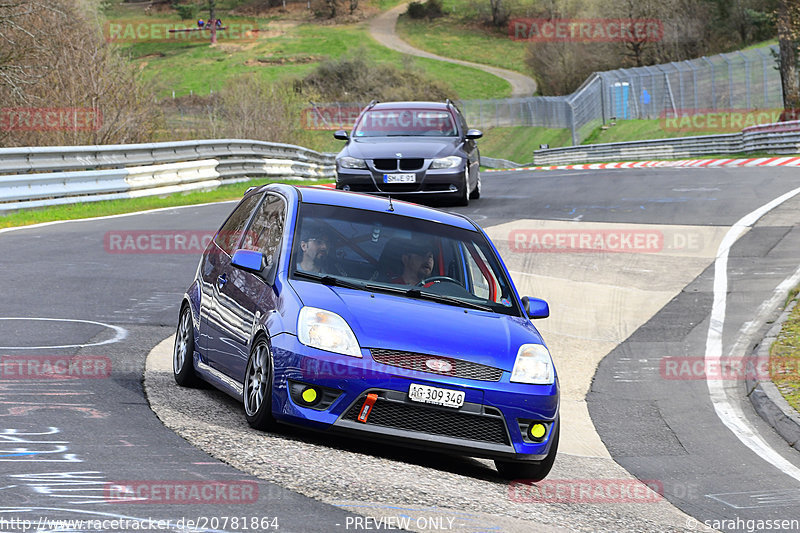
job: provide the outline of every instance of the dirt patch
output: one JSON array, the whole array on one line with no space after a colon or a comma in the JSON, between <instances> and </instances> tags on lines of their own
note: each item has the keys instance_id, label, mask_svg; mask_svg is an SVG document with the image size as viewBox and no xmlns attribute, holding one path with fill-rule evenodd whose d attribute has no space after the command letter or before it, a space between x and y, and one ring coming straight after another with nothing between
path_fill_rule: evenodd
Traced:
<instances>
[{"instance_id":1,"label":"dirt patch","mask_svg":"<svg viewBox=\"0 0 800 533\"><path fill-rule=\"evenodd\" d=\"M263 57L247 60L244 65L251 66L268 66L275 65L298 64L304 64L321 61L325 59L325 56L305 55L300 56L282 57Z\"/></svg>"}]
</instances>

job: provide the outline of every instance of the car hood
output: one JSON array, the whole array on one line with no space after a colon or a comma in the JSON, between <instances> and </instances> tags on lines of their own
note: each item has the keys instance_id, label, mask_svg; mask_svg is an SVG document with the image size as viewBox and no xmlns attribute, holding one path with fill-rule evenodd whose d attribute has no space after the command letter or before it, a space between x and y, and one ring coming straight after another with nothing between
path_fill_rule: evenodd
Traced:
<instances>
[{"instance_id":1,"label":"car hood","mask_svg":"<svg viewBox=\"0 0 800 533\"><path fill-rule=\"evenodd\" d=\"M428 159L451 156L456 154L462 143L459 137L445 138L430 137L423 140L413 137L381 137L379 138L353 138L341 154L363 159L394 158L400 157L407 158L424 158ZM403 156L397 156L399 152Z\"/></svg>"},{"instance_id":2,"label":"car hood","mask_svg":"<svg viewBox=\"0 0 800 533\"><path fill-rule=\"evenodd\" d=\"M293 284L304 305L325 309L341 315L351 327L361 347L389 349L450 357L496 367L511 372L520 345L527 343L545 344L532 323L524 318L442 304L433 301L416 299L376 292L370 292L330 286L301 280L293 280Z\"/></svg>"}]
</instances>

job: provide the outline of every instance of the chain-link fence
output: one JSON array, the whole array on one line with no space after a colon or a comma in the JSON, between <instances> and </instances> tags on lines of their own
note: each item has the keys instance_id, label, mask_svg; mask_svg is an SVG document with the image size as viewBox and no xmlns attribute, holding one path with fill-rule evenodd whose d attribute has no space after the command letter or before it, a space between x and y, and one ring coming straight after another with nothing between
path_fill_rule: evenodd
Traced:
<instances>
[{"instance_id":1,"label":"chain-link fence","mask_svg":"<svg viewBox=\"0 0 800 533\"><path fill-rule=\"evenodd\" d=\"M517 126L539 126L571 129L573 144L578 144L598 126L610 120L653 119L690 114L768 109L779 109L783 107L781 81L775 57L777 46L723 54L687 61L595 73L571 95L559 97L533 97L522 99L465 101L462 106L469 123L478 127Z\"/></svg>"},{"instance_id":2,"label":"chain-link fence","mask_svg":"<svg viewBox=\"0 0 800 533\"><path fill-rule=\"evenodd\" d=\"M782 108L782 87L776 60L777 45L679 62L595 73L573 93L565 96L463 101L458 103L470 126L480 128L518 126L533 126L570 129L573 145L580 144L594 129L610 120L657 119L699 114ZM335 125L342 128L350 127L364 104L354 103L347 104L335 103L321 106L322 111L315 110L308 116L320 127Z\"/></svg>"}]
</instances>

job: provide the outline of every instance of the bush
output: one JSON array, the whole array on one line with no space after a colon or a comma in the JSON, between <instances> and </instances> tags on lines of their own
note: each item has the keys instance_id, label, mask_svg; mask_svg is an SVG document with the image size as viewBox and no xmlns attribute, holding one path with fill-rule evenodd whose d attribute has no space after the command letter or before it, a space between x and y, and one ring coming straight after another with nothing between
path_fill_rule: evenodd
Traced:
<instances>
[{"instance_id":1,"label":"bush","mask_svg":"<svg viewBox=\"0 0 800 533\"><path fill-rule=\"evenodd\" d=\"M414 1L409 4L407 9L407 13L410 18L415 19L421 19L426 18L427 15L425 5L421 2Z\"/></svg>"},{"instance_id":2,"label":"bush","mask_svg":"<svg viewBox=\"0 0 800 533\"><path fill-rule=\"evenodd\" d=\"M407 12L408 16L413 19L421 19L425 18L430 19L443 16L443 11L442 0L428 0L424 3L418 1L412 2L408 5Z\"/></svg>"},{"instance_id":3,"label":"bush","mask_svg":"<svg viewBox=\"0 0 800 533\"><path fill-rule=\"evenodd\" d=\"M402 68L386 63L378 63L365 59L366 51L360 50L352 56L324 62L297 84L300 91L324 102L356 102L377 99L384 101L409 100L443 100L447 98L455 99L456 96L450 88L438 81L428 77L425 72L415 68L410 62Z\"/></svg>"},{"instance_id":4,"label":"bush","mask_svg":"<svg viewBox=\"0 0 800 533\"><path fill-rule=\"evenodd\" d=\"M307 105L288 83L273 83L250 72L228 80L224 88L212 102L213 109L210 113L212 136L224 138L249 139L276 142L297 142L302 132L301 111Z\"/></svg>"},{"instance_id":5,"label":"bush","mask_svg":"<svg viewBox=\"0 0 800 533\"><path fill-rule=\"evenodd\" d=\"M426 5L426 14L429 19L441 17L443 16L443 9L442 0L427 0Z\"/></svg>"}]
</instances>

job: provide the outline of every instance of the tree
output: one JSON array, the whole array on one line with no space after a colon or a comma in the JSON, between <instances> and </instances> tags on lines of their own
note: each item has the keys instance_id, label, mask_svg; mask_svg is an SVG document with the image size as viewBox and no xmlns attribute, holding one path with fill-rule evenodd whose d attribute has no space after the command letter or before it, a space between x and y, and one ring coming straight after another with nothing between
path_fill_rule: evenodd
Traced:
<instances>
[{"instance_id":1,"label":"tree","mask_svg":"<svg viewBox=\"0 0 800 533\"><path fill-rule=\"evenodd\" d=\"M505 25L508 20L508 13L504 9L502 4L502 0L489 0L491 10L492 24L498 27Z\"/></svg>"},{"instance_id":2,"label":"tree","mask_svg":"<svg viewBox=\"0 0 800 533\"><path fill-rule=\"evenodd\" d=\"M91 112L98 117L89 127L71 127L60 124L52 128L11 128L1 133L3 143L9 145L54 145L102 144L150 141L161 119L152 94L140 80L138 71L104 39L100 25L95 16L97 6L84 1L66 0L50 0L46 3L28 0L0 0L0 101L5 109L24 107L29 116L38 116L46 110L59 109L63 117L72 112L87 115Z\"/></svg>"},{"instance_id":3,"label":"tree","mask_svg":"<svg viewBox=\"0 0 800 533\"><path fill-rule=\"evenodd\" d=\"M777 15L777 24L779 44L779 65L783 94L784 110L796 113L800 106L800 80L798 76L798 59L800 55L798 48L800 44L800 4L795 0L780 0Z\"/></svg>"},{"instance_id":4,"label":"tree","mask_svg":"<svg viewBox=\"0 0 800 533\"><path fill-rule=\"evenodd\" d=\"M39 2L0 0L0 97L0 101L11 99L27 102L29 89L33 85L46 73L46 67L42 60L47 53L45 34L40 21L54 8Z\"/></svg>"}]
</instances>

